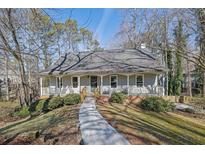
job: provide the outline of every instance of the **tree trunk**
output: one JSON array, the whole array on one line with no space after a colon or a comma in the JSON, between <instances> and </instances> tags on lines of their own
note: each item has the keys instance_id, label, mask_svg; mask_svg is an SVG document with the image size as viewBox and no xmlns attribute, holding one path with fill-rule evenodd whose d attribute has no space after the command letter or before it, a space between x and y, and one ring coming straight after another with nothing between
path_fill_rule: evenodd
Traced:
<instances>
[{"instance_id":1,"label":"tree trunk","mask_svg":"<svg viewBox=\"0 0 205 154\"><path fill-rule=\"evenodd\" d=\"M16 34L17 31L14 25L14 23L12 17L12 9L8 9L7 12L8 17L8 21L12 36L12 38L15 44L16 56L17 56L16 59L18 63L19 68L20 76L21 83L20 86L22 90L22 97L24 105L28 106L29 104L29 103L28 86L26 80L26 75L23 61L22 56L22 54L18 39L18 38Z\"/></svg>"},{"instance_id":2,"label":"tree trunk","mask_svg":"<svg viewBox=\"0 0 205 154\"><path fill-rule=\"evenodd\" d=\"M188 59L187 61L187 73L188 81L187 90L187 94L192 97L192 84L190 70L190 63Z\"/></svg>"},{"instance_id":3,"label":"tree trunk","mask_svg":"<svg viewBox=\"0 0 205 154\"><path fill-rule=\"evenodd\" d=\"M202 57L204 64L205 62L204 58L205 60L205 9L201 8L200 9L196 9L196 13L198 20L199 25L198 25L200 32L200 38L199 42L200 46L200 56ZM205 96L205 70L204 68L202 72L203 76L202 74L203 79L202 88L202 94L204 98Z\"/></svg>"},{"instance_id":4,"label":"tree trunk","mask_svg":"<svg viewBox=\"0 0 205 154\"><path fill-rule=\"evenodd\" d=\"M205 70L203 73L203 97L205 97Z\"/></svg>"},{"instance_id":5,"label":"tree trunk","mask_svg":"<svg viewBox=\"0 0 205 154\"><path fill-rule=\"evenodd\" d=\"M8 102L10 98L9 93L9 83L8 70L8 56L5 52L5 76L6 90L6 99Z\"/></svg>"},{"instance_id":6,"label":"tree trunk","mask_svg":"<svg viewBox=\"0 0 205 154\"><path fill-rule=\"evenodd\" d=\"M22 90L22 95L21 93L24 105L28 106L29 104L29 99L28 90L27 86L26 79L25 71L23 63L20 59L18 62L19 66L20 76L21 82L21 86L20 86Z\"/></svg>"}]
</instances>

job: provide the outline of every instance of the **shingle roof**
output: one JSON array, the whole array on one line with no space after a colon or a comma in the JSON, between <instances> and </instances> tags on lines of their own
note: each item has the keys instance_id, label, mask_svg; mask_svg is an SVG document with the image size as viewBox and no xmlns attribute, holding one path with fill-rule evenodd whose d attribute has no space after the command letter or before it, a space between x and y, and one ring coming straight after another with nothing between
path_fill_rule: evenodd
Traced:
<instances>
[{"instance_id":1,"label":"shingle roof","mask_svg":"<svg viewBox=\"0 0 205 154\"><path fill-rule=\"evenodd\" d=\"M93 73L120 73L143 72L162 72L166 71L165 67L162 64L160 59L157 55L150 52L145 49L118 49L116 50L107 50L96 52L86 52L72 53L68 53L60 57L59 60L47 69L41 71L40 74L42 75L55 74L53 75L62 74L70 74Z\"/></svg>"}]
</instances>

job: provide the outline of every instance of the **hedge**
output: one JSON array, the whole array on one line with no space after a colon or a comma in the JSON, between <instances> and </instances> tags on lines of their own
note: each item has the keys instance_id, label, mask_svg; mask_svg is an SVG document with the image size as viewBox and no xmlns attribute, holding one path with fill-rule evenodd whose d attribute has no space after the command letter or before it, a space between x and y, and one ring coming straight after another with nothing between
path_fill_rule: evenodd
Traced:
<instances>
[{"instance_id":1,"label":"hedge","mask_svg":"<svg viewBox=\"0 0 205 154\"><path fill-rule=\"evenodd\" d=\"M64 98L62 98L58 96L59 97L55 97L51 98L49 102L48 101L48 106L47 107L50 112L52 110L60 107L63 106L63 102L64 104L63 99Z\"/></svg>"},{"instance_id":2,"label":"hedge","mask_svg":"<svg viewBox=\"0 0 205 154\"><path fill-rule=\"evenodd\" d=\"M142 109L150 111L159 112L164 112L173 111L175 107L174 103L170 102L158 97L148 97L141 101L140 106Z\"/></svg>"},{"instance_id":3,"label":"hedge","mask_svg":"<svg viewBox=\"0 0 205 154\"><path fill-rule=\"evenodd\" d=\"M81 99L79 94L69 94L65 96L64 99L64 104L67 105L72 105L80 103Z\"/></svg>"},{"instance_id":4,"label":"hedge","mask_svg":"<svg viewBox=\"0 0 205 154\"><path fill-rule=\"evenodd\" d=\"M116 103L121 103L122 104L125 98L125 94L122 92L115 92L111 94L111 102Z\"/></svg>"}]
</instances>

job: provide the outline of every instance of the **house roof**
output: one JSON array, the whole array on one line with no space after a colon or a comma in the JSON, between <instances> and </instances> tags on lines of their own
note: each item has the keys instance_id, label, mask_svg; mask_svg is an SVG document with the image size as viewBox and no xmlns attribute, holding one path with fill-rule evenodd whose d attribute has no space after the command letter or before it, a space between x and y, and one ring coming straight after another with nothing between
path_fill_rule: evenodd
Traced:
<instances>
[{"instance_id":1,"label":"house roof","mask_svg":"<svg viewBox=\"0 0 205 154\"><path fill-rule=\"evenodd\" d=\"M167 71L161 61L161 58L156 54L152 53L146 49L117 49L113 50L107 50L96 52L91 52L67 53L59 58L53 65L46 69L41 71L40 74L43 75L47 75L51 74L55 75L62 74L71 74L94 73L122 73L145 72L162 72Z\"/></svg>"}]
</instances>

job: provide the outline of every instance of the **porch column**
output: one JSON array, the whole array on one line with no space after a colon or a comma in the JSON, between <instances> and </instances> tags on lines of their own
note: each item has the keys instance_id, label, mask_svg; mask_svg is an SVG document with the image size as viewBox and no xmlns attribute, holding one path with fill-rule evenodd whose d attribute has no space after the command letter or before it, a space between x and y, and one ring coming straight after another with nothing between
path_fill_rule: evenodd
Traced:
<instances>
[{"instance_id":1,"label":"porch column","mask_svg":"<svg viewBox=\"0 0 205 154\"><path fill-rule=\"evenodd\" d=\"M80 76L78 76L78 81L79 93L81 92L80 81Z\"/></svg>"},{"instance_id":2,"label":"porch column","mask_svg":"<svg viewBox=\"0 0 205 154\"><path fill-rule=\"evenodd\" d=\"M62 86L64 85L61 86L62 81L61 83L62 80L62 76L60 76L59 79L59 84L60 96L62 95Z\"/></svg>"},{"instance_id":3,"label":"porch column","mask_svg":"<svg viewBox=\"0 0 205 154\"><path fill-rule=\"evenodd\" d=\"M128 97L129 95L129 75L127 75L127 87Z\"/></svg>"},{"instance_id":4,"label":"porch column","mask_svg":"<svg viewBox=\"0 0 205 154\"><path fill-rule=\"evenodd\" d=\"M48 82L48 96L50 96L50 77L49 75Z\"/></svg>"},{"instance_id":5,"label":"porch column","mask_svg":"<svg viewBox=\"0 0 205 154\"><path fill-rule=\"evenodd\" d=\"M103 80L103 76L101 74L100 78L101 76L101 84L100 89L100 93L102 96L102 92Z\"/></svg>"},{"instance_id":6,"label":"porch column","mask_svg":"<svg viewBox=\"0 0 205 154\"><path fill-rule=\"evenodd\" d=\"M160 83L160 75L158 73L157 78L157 85L156 91L159 97L159 87L161 86L159 82L158 84L159 81ZM163 76L162 83L163 89L164 87L164 78Z\"/></svg>"},{"instance_id":7,"label":"porch column","mask_svg":"<svg viewBox=\"0 0 205 154\"><path fill-rule=\"evenodd\" d=\"M165 76L163 76L163 96L165 96L166 95L165 90L165 82L164 84L165 80ZM167 93L168 95L168 92Z\"/></svg>"},{"instance_id":8,"label":"porch column","mask_svg":"<svg viewBox=\"0 0 205 154\"><path fill-rule=\"evenodd\" d=\"M40 96L44 95L43 94L42 87L42 76L40 79Z\"/></svg>"}]
</instances>

